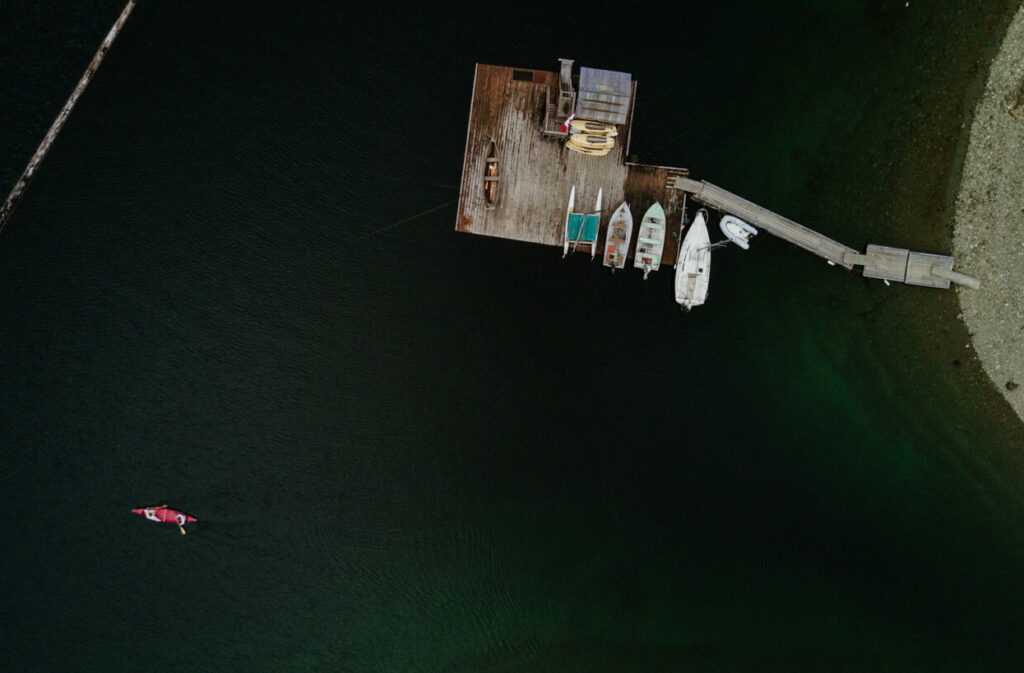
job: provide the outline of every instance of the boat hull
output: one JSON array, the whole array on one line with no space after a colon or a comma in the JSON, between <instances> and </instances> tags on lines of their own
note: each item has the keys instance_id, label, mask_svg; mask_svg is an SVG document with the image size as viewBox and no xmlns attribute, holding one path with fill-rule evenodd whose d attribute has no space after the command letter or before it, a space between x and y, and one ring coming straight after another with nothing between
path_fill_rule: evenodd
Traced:
<instances>
[{"instance_id":1,"label":"boat hull","mask_svg":"<svg viewBox=\"0 0 1024 673\"><path fill-rule=\"evenodd\" d=\"M152 521L163 523L171 523L180 525L197 521L197 519L183 512L165 507L150 507L148 508L136 508L131 511Z\"/></svg>"},{"instance_id":2,"label":"boat hull","mask_svg":"<svg viewBox=\"0 0 1024 673\"><path fill-rule=\"evenodd\" d=\"M661 204L656 202L644 214L639 230L636 251L634 255L634 267L645 271L645 276L651 271L659 270L664 247L665 237L665 214Z\"/></svg>"},{"instance_id":3,"label":"boat hull","mask_svg":"<svg viewBox=\"0 0 1024 673\"><path fill-rule=\"evenodd\" d=\"M570 128L572 133L596 134L596 135L617 136L617 131L616 127L610 124L585 120L575 119L570 122Z\"/></svg>"},{"instance_id":4,"label":"boat hull","mask_svg":"<svg viewBox=\"0 0 1024 673\"><path fill-rule=\"evenodd\" d=\"M593 149L574 146L570 144L566 147L572 151L591 156L605 156L611 152L611 148L599 149Z\"/></svg>"},{"instance_id":5,"label":"boat hull","mask_svg":"<svg viewBox=\"0 0 1024 673\"><path fill-rule=\"evenodd\" d=\"M698 213L682 241L679 262L676 267L675 286L676 302L688 310L705 302L708 291L711 260L710 240L706 225L707 215L703 209Z\"/></svg>"},{"instance_id":6,"label":"boat hull","mask_svg":"<svg viewBox=\"0 0 1024 673\"><path fill-rule=\"evenodd\" d=\"M616 269L624 268L628 254L632 233L633 222L631 213L627 204L623 202L612 215L607 228L603 262L604 266Z\"/></svg>"},{"instance_id":7,"label":"boat hull","mask_svg":"<svg viewBox=\"0 0 1024 673\"><path fill-rule=\"evenodd\" d=\"M599 150L610 149L614 146L614 138L606 136L590 134L577 134L569 137L568 145L575 148Z\"/></svg>"},{"instance_id":8,"label":"boat hull","mask_svg":"<svg viewBox=\"0 0 1024 673\"><path fill-rule=\"evenodd\" d=\"M495 209L498 197L499 180L498 163L496 152L496 141L492 138L489 144L489 151L485 159L484 172L484 182L483 186L485 199L485 209L490 210Z\"/></svg>"},{"instance_id":9,"label":"boat hull","mask_svg":"<svg viewBox=\"0 0 1024 673\"><path fill-rule=\"evenodd\" d=\"M758 233L755 228L737 217L730 215L725 215L720 221L719 225L722 232L730 241L745 250L749 248L749 240Z\"/></svg>"},{"instance_id":10,"label":"boat hull","mask_svg":"<svg viewBox=\"0 0 1024 673\"><path fill-rule=\"evenodd\" d=\"M600 216L603 188L599 188L595 205L592 211L585 213L570 212L574 201L575 185L570 198L570 210L567 214L563 257L569 252L570 243L574 253L580 245L591 252L592 259L596 255L598 236L600 225Z\"/></svg>"}]
</instances>

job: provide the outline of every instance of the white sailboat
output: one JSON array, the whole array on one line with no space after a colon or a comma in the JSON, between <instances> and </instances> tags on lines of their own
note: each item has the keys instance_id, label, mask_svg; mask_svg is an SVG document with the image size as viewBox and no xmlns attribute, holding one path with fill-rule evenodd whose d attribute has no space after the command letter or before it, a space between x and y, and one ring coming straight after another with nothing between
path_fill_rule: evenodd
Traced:
<instances>
[{"instance_id":1,"label":"white sailboat","mask_svg":"<svg viewBox=\"0 0 1024 673\"><path fill-rule=\"evenodd\" d=\"M704 303L708 292L711 258L710 241L706 224L708 215L706 209L700 209L682 242L675 277L675 294L677 303L689 310Z\"/></svg>"},{"instance_id":2,"label":"white sailboat","mask_svg":"<svg viewBox=\"0 0 1024 673\"><path fill-rule=\"evenodd\" d=\"M658 270L663 252L666 232L664 211L660 203L655 202L644 214L638 235L637 249L634 258L634 267L644 270L644 279L646 280L650 272Z\"/></svg>"}]
</instances>

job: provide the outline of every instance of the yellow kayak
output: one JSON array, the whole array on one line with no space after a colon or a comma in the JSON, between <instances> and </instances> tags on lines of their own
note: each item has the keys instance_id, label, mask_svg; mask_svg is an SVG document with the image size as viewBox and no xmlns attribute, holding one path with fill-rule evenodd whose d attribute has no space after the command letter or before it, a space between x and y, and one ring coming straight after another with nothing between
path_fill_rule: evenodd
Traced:
<instances>
[{"instance_id":1,"label":"yellow kayak","mask_svg":"<svg viewBox=\"0 0 1024 673\"><path fill-rule=\"evenodd\" d=\"M570 128L571 132L576 133L593 134L609 136L617 136L617 131L616 127L610 124L592 121L575 119L570 122Z\"/></svg>"},{"instance_id":2,"label":"yellow kayak","mask_svg":"<svg viewBox=\"0 0 1024 673\"><path fill-rule=\"evenodd\" d=\"M604 156L611 152L611 148L595 149L575 146L570 143L566 146L569 150L579 153L594 156Z\"/></svg>"},{"instance_id":3,"label":"yellow kayak","mask_svg":"<svg viewBox=\"0 0 1024 673\"><path fill-rule=\"evenodd\" d=\"M609 149L613 147L615 142L613 138L606 136L590 134L576 134L569 137L568 145L587 149Z\"/></svg>"}]
</instances>

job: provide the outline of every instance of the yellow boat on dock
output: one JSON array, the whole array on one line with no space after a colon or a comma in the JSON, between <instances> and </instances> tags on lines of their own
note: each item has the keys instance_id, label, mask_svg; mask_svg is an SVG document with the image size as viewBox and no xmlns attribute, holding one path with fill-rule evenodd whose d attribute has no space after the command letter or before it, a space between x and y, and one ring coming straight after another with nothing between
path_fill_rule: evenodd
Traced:
<instances>
[{"instance_id":1,"label":"yellow boat on dock","mask_svg":"<svg viewBox=\"0 0 1024 673\"><path fill-rule=\"evenodd\" d=\"M577 147L591 149L609 149L613 147L615 143L614 138L606 136L590 134L577 134L570 136L568 143Z\"/></svg>"},{"instance_id":2,"label":"yellow boat on dock","mask_svg":"<svg viewBox=\"0 0 1024 673\"><path fill-rule=\"evenodd\" d=\"M608 136L617 136L618 134L616 127L610 124L585 120L575 119L570 122L570 133L594 134Z\"/></svg>"}]
</instances>

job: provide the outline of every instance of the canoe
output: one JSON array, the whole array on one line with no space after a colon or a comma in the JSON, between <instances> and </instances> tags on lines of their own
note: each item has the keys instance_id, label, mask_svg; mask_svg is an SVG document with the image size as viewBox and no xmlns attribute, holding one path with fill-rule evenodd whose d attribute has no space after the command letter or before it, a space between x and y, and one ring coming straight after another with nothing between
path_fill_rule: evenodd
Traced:
<instances>
[{"instance_id":1,"label":"canoe","mask_svg":"<svg viewBox=\"0 0 1024 673\"><path fill-rule=\"evenodd\" d=\"M757 230L753 226L734 216L730 215L722 217L719 224L722 232L728 239L743 249L749 249L749 242L752 237L757 235Z\"/></svg>"},{"instance_id":2,"label":"canoe","mask_svg":"<svg viewBox=\"0 0 1024 673\"><path fill-rule=\"evenodd\" d=\"M710 240L707 229L707 210L700 209L682 242L679 259L676 269L675 284L675 295L677 303L688 310L705 302L708 291L711 260Z\"/></svg>"},{"instance_id":3,"label":"canoe","mask_svg":"<svg viewBox=\"0 0 1024 673\"><path fill-rule=\"evenodd\" d=\"M613 213L609 222L606 234L603 265L615 269L620 269L624 267L628 253L632 233L633 221L631 213L627 203L623 202Z\"/></svg>"},{"instance_id":4,"label":"canoe","mask_svg":"<svg viewBox=\"0 0 1024 673\"><path fill-rule=\"evenodd\" d=\"M649 272L658 270L663 252L665 239L665 213L660 203L655 202L645 213L642 219L638 236L637 247L634 257L634 267L644 270L644 279L648 278Z\"/></svg>"},{"instance_id":5,"label":"canoe","mask_svg":"<svg viewBox=\"0 0 1024 673\"><path fill-rule=\"evenodd\" d=\"M500 177L498 171L498 160L496 154L496 142L493 138L490 140L488 153L484 165L484 180L483 187L485 198L485 208L491 210L495 208L498 194L498 189Z\"/></svg>"},{"instance_id":6,"label":"canoe","mask_svg":"<svg viewBox=\"0 0 1024 673\"><path fill-rule=\"evenodd\" d=\"M172 523L177 525L183 534L185 534L184 524L198 521L195 517L163 505L143 508L136 508L131 511L154 522L163 523Z\"/></svg>"},{"instance_id":7,"label":"canoe","mask_svg":"<svg viewBox=\"0 0 1024 673\"><path fill-rule=\"evenodd\" d=\"M593 121L575 119L570 122L570 133L595 134L609 136L616 136L618 132L614 125Z\"/></svg>"}]
</instances>

